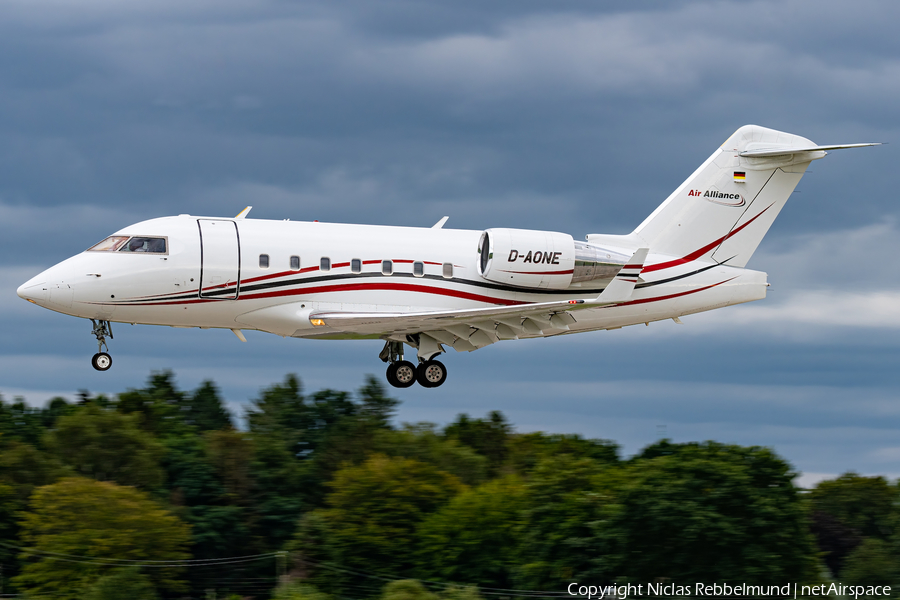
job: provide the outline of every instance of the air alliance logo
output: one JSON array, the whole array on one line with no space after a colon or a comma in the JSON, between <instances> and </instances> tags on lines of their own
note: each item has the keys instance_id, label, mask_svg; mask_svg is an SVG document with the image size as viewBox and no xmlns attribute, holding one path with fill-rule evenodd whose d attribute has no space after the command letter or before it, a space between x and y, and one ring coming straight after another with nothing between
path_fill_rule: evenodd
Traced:
<instances>
[{"instance_id":1,"label":"air alliance logo","mask_svg":"<svg viewBox=\"0 0 900 600\"><path fill-rule=\"evenodd\" d=\"M701 196L710 202L725 206L734 207L740 207L745 205L746 203L742 195L735 193L726 193L715 190L708 190L704 192L697 190L690 190L688 196Z\"/></svg>"}]
</instances>

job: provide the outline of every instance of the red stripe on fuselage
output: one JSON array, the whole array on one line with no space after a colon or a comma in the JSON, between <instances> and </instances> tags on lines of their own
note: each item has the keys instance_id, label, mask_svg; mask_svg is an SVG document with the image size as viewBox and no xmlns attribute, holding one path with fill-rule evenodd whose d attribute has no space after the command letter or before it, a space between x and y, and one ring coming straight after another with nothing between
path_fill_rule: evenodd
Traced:
<instances>
[{"instance_id":1,"label":"red stripe on fuselage","mask_svg":"<svg viewBox=\"0 0 900 600\"><path fill-rule=\"evenodd\" d=\"M642 272L646 273L673 267L691 262L699 258L737 233L750 224L775 204L772 203L757 215L739 227L731 231L727 234L705 246L679 259L651 265L644 267Z\"/></svg>"}]
</instances>

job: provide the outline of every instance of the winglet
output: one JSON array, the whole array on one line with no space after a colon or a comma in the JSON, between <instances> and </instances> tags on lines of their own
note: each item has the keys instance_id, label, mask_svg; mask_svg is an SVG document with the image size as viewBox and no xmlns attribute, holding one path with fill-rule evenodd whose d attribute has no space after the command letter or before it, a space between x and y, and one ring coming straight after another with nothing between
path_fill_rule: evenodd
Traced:
<instances>
[{"instance_id":1,"label":"winglet","mask_svg":"<svg viewBox=\"0 0 900 600\"><path fill-rule=\"evenodd\" d=\"M244 219L248 213L249 213L252 208L252 206L248 206L240 212L235 218L236 219Z\"/></svg>"},{"instance_id":2,"label":"winglet","mask_svg":"<svg viewBox=\"0 0 900 600\"><path fill-rule=\"evenodd\" d=\"M434 226L433 224L432 229L441 229L445 223L446 223L449 218L449 216L443 216Z\"/></svg>"},{"instance_id":3,"label":"winglet","mask_svg":"<svg viewBox=\"0 0 900 600\"><path fill-rule=\"evenodd\" d=\"M593 302L606 304L623 302L629 300L632 294L649 252L649 248L639 248L625 265L620 270L599 296Z\"/></svg>"}]
</instances>

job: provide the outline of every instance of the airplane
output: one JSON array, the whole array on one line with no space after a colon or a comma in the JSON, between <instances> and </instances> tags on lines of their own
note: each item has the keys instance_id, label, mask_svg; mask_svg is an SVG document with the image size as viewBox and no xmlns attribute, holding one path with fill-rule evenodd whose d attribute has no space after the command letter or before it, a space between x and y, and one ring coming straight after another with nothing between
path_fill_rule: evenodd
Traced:
<instances>
[{"instance_id":1,"label":"airplane","mask_svg":"<svg viewBox=\"0 0 900 600\"><path fill-rule=\"evenodd\" d=\"M234 218L181 215L147 220L122 229L84 251L44 271L17 289L19 297L54 311L91 320L99 349L90 362L100 372L112 367L106 338L113 339L112 322L229 329L243 342L245 330L257 330L286 337L335 340L382 340L381 360L388 363L386 379L394 387L439 387L447 378L447 367L435 358L449 349L467 353L500 341L607 330L678 317L765 298L768 275L744 267L813 160L823 158L829 150L873 146L877 143L819 145L799 136L748 124L738 129L629 235L589 234L583 242L561 232L498 228L482 230L445 230L446 216L430 228L247 219L249 206ZM405 346L416 352L416 364L404 358Z\"/></svg>"}]
</instances>

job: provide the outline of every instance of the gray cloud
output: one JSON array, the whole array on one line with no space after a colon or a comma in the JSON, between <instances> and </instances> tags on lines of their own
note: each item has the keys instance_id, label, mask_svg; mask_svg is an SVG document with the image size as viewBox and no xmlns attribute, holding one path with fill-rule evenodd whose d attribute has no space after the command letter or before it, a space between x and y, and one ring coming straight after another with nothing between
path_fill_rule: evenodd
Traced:
<instances>
[{"instance_id":1,"label":"gray cloud","mask_svg":"<svg viewBox=\"0 0 900 600\"><path fill-rule=\"evenodd\" d=\"M258 217L428 226L447 213L452 227L477 229L495 226L554 229L575 234L629 232L736 128L750 122L794 132L819 142L893 141L900 129L896 108L900 83L900 41L893 30L900 8L880 2L685 1L638 6L631 2L347 2L82 2L15 2L0 6L0 255L0 317L9 343L0 355L0 392L38 399L54 390L118 392L141 383L150 369L174 368L184 388L213 377L234 407L293 370L312 388L358 386L365 372L381 372L376 343L305 342L251 333L242 345L229 332L117 326L112 371L98 375L86 365L94 346L88 324L28 305L13 295L17 283L127 224L166 214L233 215L250 203ZM836 153L814 164L749 266L769 272L772 292L766 301L646 327L497 346L447 357L451 380L438 391L404 390L400 419L447 421L459 411L504 410L523 428L573 431L620 440L630 453L654 439L662 422L676 439L717 439L774 446L805 471L822 474L851 469L898 474L896 437L897 279L896 145Z\"/></svg>"}]
</instances>

